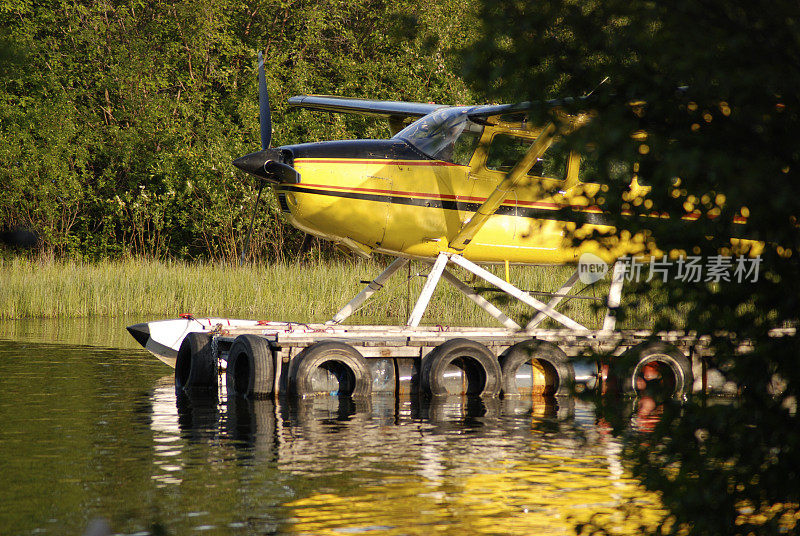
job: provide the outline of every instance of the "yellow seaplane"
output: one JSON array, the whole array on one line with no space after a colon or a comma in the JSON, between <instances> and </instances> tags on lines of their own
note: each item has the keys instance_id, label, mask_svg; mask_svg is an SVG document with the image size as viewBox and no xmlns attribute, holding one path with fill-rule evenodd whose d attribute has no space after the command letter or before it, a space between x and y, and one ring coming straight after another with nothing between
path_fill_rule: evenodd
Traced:
<instances>
[{"instance_id":1,"label":"yellow seaplane","mask_svg":"<svg viewBox=\"0 0 800 536\"><path fill-rule=\"evenodd\" d=\"M418 326L437 281L444 277L510 329L522 329L445 269L448 264L459 265L540 311L526 327L533 328L548 316L571 329L586 329L553 309L578 280L577 272L555 296L550 304L543 303L479 266L494 263L535 264L570 264L588 253L606 261L645 249L642 242L618 240L600 209L590 202L602 186L581 180L581 156L575 152L559 153L551 148L565 128L578 128L588 117L564 117L559 128L556 124L534 125L527 120L530 104L459 106L321 96L298 96L288 99L291 106L321 111L357 114L388 119L393 135L390 139L366 139L297 144L270 148L271 121L261 59L259 73L262 150L234 160L235 166L273 186L283 212L292 225L310 235L335 242L365 257L377 252L399 258L332 319L333 324L341 322L411 258L435 263L407 325ZM600 232L609 236L609 241L586 240L573 245L572 232ZM564 102L552 101L548 104L556 109ZM614 326L610 318L605 327Z\"/></svg>"},{"instance_id":2,"label":"yellow seaplane","mask_svg":"<svg viewBox=\"0 0 800 536\"><path fill-rule=\"evenodd\" d=\"M559 138L589 120L589 116L560 115L559 121L536 126L527 119L532 104L457 106L323 96L296 96L289 99L290 106L319 111L358 114L387 119L393 134L392 138L331 141L270 147L272 128L263 61L259 54L259 100L262 149L235 160L232 164L273 187L288 222L305 233L345 246L359 255L383 254L398 257L328 322L339 325L413 258L433 264L406 325L418 326L440 279L450 283L510 330L532 330L549 317L568 329L587 331L586 327L555 309L581 278L578 269L545 303L480 266L488 264L577 264L588 255L596 267L626 255L641 255L649 249L643 237L618 234L592 200L604 186L584 180L581 154L559 149ZM457 265L535 309L536 313L524 327L519 325L446 268ZM624 267L614 264L603 330L615 329L614 313L620 302ZM153 322L130 327L133 336L152 351L154 329L165 329L174 341L164 344L176 350L184 334ZM643 195L647 190L632 180L630 195ZM549 107L559 110L568 101L549 101ZM202 329L208 329L220 319L208 319ZM575 242L573 237L602 236Z\"/></svg>"}]
</instances>

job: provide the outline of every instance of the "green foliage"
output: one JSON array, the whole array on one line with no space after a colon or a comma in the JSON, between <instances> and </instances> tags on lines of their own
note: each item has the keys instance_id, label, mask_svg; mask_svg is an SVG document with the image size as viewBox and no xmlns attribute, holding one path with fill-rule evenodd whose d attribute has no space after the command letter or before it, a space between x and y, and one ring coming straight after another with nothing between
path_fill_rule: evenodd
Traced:
<instances>
[{"instance_id":1,"label":"green foliage","mask_svg":"<svg viewBox=\"0 0 800 536\"><path fill-rule=\"evenodd\" d=\"M10 2L0 5L0 65L5 67L0 78L0 177L5 189L0 202L0 227L29 227L39 232L44 252L88 258L142 254L159 257L205 257L232 260L240 250L258 186L229 162L260 147L255 60L258 49L264 50L272 102L275 145L327 139L388 136L388 127L360 118L287 111L286 98L299 93L325 93L373 98L450 102L473 100L444 51L465 44L470 36L460 28L472 28L469 5L452 0L443 0L423 9L409 0L386 2L375 0L339 1L185 2ZM251 249L257 257L279 259L296 250L301 235L281 222L274 197L267 194L266 208L259 213Z\"/></svg>"},{"instance_id":2,"label":"green foliage","mask_svg":"<svg viewBox=\"0 0 800 536\"><path fill-rule=\"evenodd\" d=\"M742 387L737 405L703 405L701 399L667 411L652 435L630 435L627 445L637 473L650 488L660 490L670 514L660 532L688 534L754 534L796 530L796 515L800 498L796 462L800 457L796 405L800 390L800 339L794 336L775 339L768 334L771 327L797 326L800 313L800 280L797 185L800 181L800 103L797 90L800 85L800 9L795 1L733 3L720 1L635 2L613 0L601 2L485 2L482 8L483 36L466 54L468 76L482 89L506 101L584 95L595 89L591 99L568 106L569 111L596 110L593 120L566 140L579 150L594 149L598 181L608 189L595 200L613 215L624 209L643 215L655 209L675 215L697 209L701 220L690 225L675 217L668 221L618 217L617 225L634 230L649 229L651 242L667 253L710 256L731 251L729 237L739 235L767 242L757 283L669 281L661 290L664 302L653 309L657 326L673 327L675 312L683 309L686 325L702 334L736 333L734 340L713 336L715 355L709 364L722 369ZM633 173L651 188L652 206L627 204L624 196ZM737 356L734 349L745 337L756 345L751 353ZM554 117L546 106L534 109L536 118ZM743 215L749 218L744 230L733 221ZM615 407L607 417L620 419ZM596 88L606 76L610 82ZM647 294L649 284L637 290Z\"/></svg>"}]
</instances>

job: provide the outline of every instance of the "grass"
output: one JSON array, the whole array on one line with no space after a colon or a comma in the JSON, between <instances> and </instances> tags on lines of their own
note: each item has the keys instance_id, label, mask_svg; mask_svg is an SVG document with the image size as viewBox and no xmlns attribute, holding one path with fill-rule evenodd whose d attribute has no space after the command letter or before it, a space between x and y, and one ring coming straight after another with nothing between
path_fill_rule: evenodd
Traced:
<instances>
[{"instance_id":1,"label":"grass","mask_svg":"<svg viewBox=\"0 0 800 536\"><path fill-rule=\"evenodd\" d=\"M112 317L175 317L183 312L197 315L307 322L318 322L328 320L365 285L361 282L374 278L386 266L382 260L260 264L241 266L218 264L137 259L91 263L72 261L42 261L14 258L0 261L0 319ZM347 323L403 324L420 291L429 265L414 261L409 272L404 268L391 279L386 286L349 319ZM448 284L441 282L423 320L425 324L477 326L500 325ZM510 281L523 290L555 291L572 272L569 267L511 267ZM601 326L603 311L596 311L592 300L574 299L559 309L591 328ZM484 296L519 322L533 314L531 309L515 300L507 301L502 293L484 292ZM604 297L608 283L585 291L583 295ZM490 268L497 276L504 277L504 268L500 266ZM478 287L490 286L479 280L469 283ZM464 280L466 273L453 270Z\"/></svg>"}]
</instances>

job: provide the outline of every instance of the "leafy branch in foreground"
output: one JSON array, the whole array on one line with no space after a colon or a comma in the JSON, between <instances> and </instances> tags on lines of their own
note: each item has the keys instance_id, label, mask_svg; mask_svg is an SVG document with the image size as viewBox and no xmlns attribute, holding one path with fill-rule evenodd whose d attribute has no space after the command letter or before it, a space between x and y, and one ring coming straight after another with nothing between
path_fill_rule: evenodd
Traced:
<instances>
[{"instance_id":1,"label":"leafy branch in foreground","mask_svg":"<svg viewBox=\"0 0 800 536\"><path fill-rule=\"evenodd\" d=\"M712 365L725 371L742 389L735 404L705 404L702 399L691 400L685 407L668 408L652 434L629 434L626 445L635 471L648 487L659 490L670 513L660 529L662 533L709 534L775 533L794 530L800 497L795 460L800 459L800 439L796 402L800 394L799 337L769 337L772 327L797 326L800 313L800 278L797 187L800 177L800 103L796 89L800 84L800 10L795 2L752 2L736 5L720 1L630 2L615 0L600 2L538 2L534 4L484 2L481 15L483 38L466 52L467 73L480 89L507 101L585 95L608 76L609 82L596 89L589 101L576 101L567 111L595 113L591 121L565 141L595 161L596 181L603 185L602 193L593 201L615 218L617 227L646 232L647 245L671 257L756 254L746 243L731 243L731 236L764 242L760 276L755 283L666 281L659 289L661 303L653 312L658 327L674 327L675 312L683 310L685 326L700 333L714 335ZM633 178L650 188L646 200L635 203L629 189ZM742 356L733 351L744 338L753 341L753 350ZM698 221L688 224L677 216L695 212ZM532 113L540 121L551 112L543 106ZM648 218L655 211L671 213L670 220ZM609 410L605 416L621 425L619 414ZM734 333L733 339L715 336L721 332ZM637 292L650 292L646 283Z\"/></svg>"}]
</instances>

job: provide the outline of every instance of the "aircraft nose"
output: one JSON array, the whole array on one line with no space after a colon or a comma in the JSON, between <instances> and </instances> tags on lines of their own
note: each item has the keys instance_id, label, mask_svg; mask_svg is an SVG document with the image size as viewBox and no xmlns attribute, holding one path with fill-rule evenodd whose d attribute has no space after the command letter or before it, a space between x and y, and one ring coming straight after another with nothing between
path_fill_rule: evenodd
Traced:
<instances>
[{"instance_id":1,"label":"aircraft nose","mask_svg":"<svg viewBox=\"0 0 800 536\"><path fill-rule=\"evenodd\" d=\"M284 162L284 156L280 150L274 149L268 149L248 154L233 161L233 164L240 169L252 175L271 182L280 183L298 183L300 179L299 173L291 166Z\"/></svg>"},{"instance_id":2,"label":"aircraft nose","mask_svg":"<svg viewBox=\"0 0 800 536\"><path fill-rule=\"evenodd\" d=\"M264 167L266 162L275 158L275 155L270 151L259 151L240 157L233 161L233 165L245 172L258 177L267 179L266 173Z\"/></svg>"},{"instance_id":3,"label":"aircraft nose","mask_svg":"<svg viewBox=\"0 0 800 536\"><path fill-rule=\"evenodd\" d=\"M136 341L140 343L145 348L150 337L150 332L149 327L147 323L141 323L129 326L126 328Z\"/></svg>"}]
</instances>

